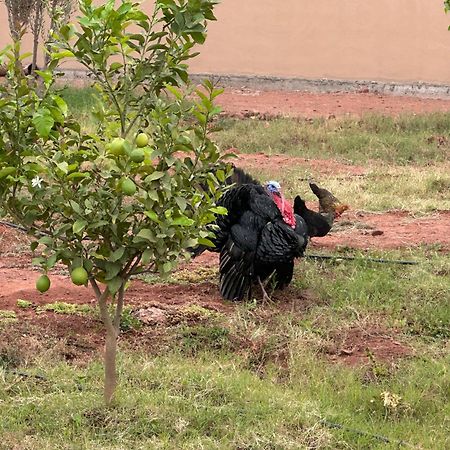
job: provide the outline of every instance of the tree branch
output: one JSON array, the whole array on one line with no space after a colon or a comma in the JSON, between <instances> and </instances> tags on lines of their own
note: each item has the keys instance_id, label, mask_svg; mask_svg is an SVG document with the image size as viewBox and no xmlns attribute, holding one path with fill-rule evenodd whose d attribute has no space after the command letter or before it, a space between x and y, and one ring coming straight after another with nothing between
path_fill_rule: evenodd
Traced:
<instances>
[{"instance_id":1,"label":"tree branch","mask_svg":"<svg viewBox=\"0 0 450 450\"><path fill-rule=\"evenodd\" d=\"M113 324L117 334L119 334L120 328L120 321L122 314L124 302L124 296L125 284L123 283L119 289L117 297L117 301L115 314Z\"/></svg>"}]
</instances>

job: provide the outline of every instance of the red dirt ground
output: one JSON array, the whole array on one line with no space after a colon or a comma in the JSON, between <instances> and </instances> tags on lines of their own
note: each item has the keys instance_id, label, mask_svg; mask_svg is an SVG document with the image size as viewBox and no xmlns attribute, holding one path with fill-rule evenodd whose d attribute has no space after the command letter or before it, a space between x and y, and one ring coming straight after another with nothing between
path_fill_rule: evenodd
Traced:
<instances>
[{"instance_id":1,"label":"red dirt ground","mask_svg":"<svg viewBox=\"0 0 450 450\"><path fill-rule=\"evenodd\" d=\"M441 112L450 111L450 99L428 99L417 97L411 97L375 94L371 93L316 93L273 91L251 91L247 89L228 89L217 99L225 114L238 117L267 116L283 116L312 118L316 117L358 116L369 113L380 113L388 115L398 115L404 113L412 113Z\"/></svg>"},{"instance_id":2,"label":"red dirt ground","mask_svg":"<svg viewBox=\"0 0 450 450\"><path fill-rule=\"evenodd\" d=\"M336 230L323 238L313 238L313 247L324 247L332 249L336 247L345 247L363 249L389 249L437 244L442 251L450 251L450 211L442 211L426 217L416 218L404 211L392 211L381 214L346 211L336 224Z\"/></svg>"},{"instance_id":3,"label":"red dirt ground","mask_svg":"<svg viewBox=\"0 0 450 450\"><path fill-rule=\"evenodd\" d=\"M322 159L307 159L299 157L295 157L275 154L273 155L268 155L264 153L240 154L238 149L231 148L227 151L237 156L235 162L236 166L246 169L257 169L263 167L267 170L278 170L281 168L290 167L294 165L302 166L306 169L314 170L324 175L331 175L339 174L343 177L354 176L361 176L367 173L367 169L361 166L345 164L337 161Z\"/></svg>"}]
</instances>

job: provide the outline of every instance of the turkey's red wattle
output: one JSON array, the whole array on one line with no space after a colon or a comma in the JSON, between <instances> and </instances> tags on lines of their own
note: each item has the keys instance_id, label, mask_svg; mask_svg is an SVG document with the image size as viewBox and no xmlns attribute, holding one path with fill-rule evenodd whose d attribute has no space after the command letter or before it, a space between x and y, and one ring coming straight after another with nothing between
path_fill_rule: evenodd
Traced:
<instances>
[{"instance_id":1,"label":"turkey's red wattle","mask_svg":"<svg viewBox=\"0 0 450 450\"><path fill-rule=\"evenodd\" d=\"M282 195L278 196L279 195L272 195L272 197L274 201L281 213L285 222L293 228L295 228L296 224L296 220L294 215L293 206L287 201L285 199Z\"/></svg>"}]
</instances>

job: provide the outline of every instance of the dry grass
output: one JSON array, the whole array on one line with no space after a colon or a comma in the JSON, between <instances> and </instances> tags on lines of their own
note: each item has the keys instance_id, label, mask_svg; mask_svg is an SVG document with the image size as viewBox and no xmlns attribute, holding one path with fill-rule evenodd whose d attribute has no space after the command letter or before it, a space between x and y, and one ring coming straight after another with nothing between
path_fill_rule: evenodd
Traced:
<instances>
[{"instance_id":1,"label":"dry grass","mask_svg":"<svg viewBox=\"0 0 450 450\"><path fill-rule=\"evenodd\" d=\"M432 166L423 166L413 165L408 167L404 166L388 165L372 163L366 167L365 175L322 174L318 171L309 169L299 165L293 167L267 170L249 170L260 179L275 179L280 180L288 196L292 197L298 194L309 200L317 201L307 186L307 180L311 178L329 189L341 200L350 204L352 209L371 211L382 211L396 209L406 210L419 213L426 213L439 210L450 210L450 162Z\"/></svg>"}]
</instances>

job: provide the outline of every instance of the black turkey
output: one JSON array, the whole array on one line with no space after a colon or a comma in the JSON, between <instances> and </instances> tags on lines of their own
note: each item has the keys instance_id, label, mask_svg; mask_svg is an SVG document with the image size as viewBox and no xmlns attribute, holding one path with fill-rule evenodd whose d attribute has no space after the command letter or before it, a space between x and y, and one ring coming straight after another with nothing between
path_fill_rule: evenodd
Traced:
<instances>
[{"instance_id":1,"label":"black turkey","mask_svg":"<svg viewBox=\"0 0 450 450\"><path fill-rule=\"evenodd\" d=\"M235 168L233 175L226 182L236 184L221 197L218 204L226 208L229 214L217 217L215 229L214 248L208 250L220 252L220 291L223 298L229 300L241 300L251 296L252 286L257 282L261 287L265 299L269 298L262 282L273 278L274 289L284 289L292 280L295 258L302 256L307 246L309 237L326 235L331 228L332 223L328 215L324 215L308 209L304 201L297 195L293 207L284 197L278 182L270 181L263 186L240 168ZM193 252L195 256L203 252L206 247L197 247Z\"/></svg>"}]
</instances>

